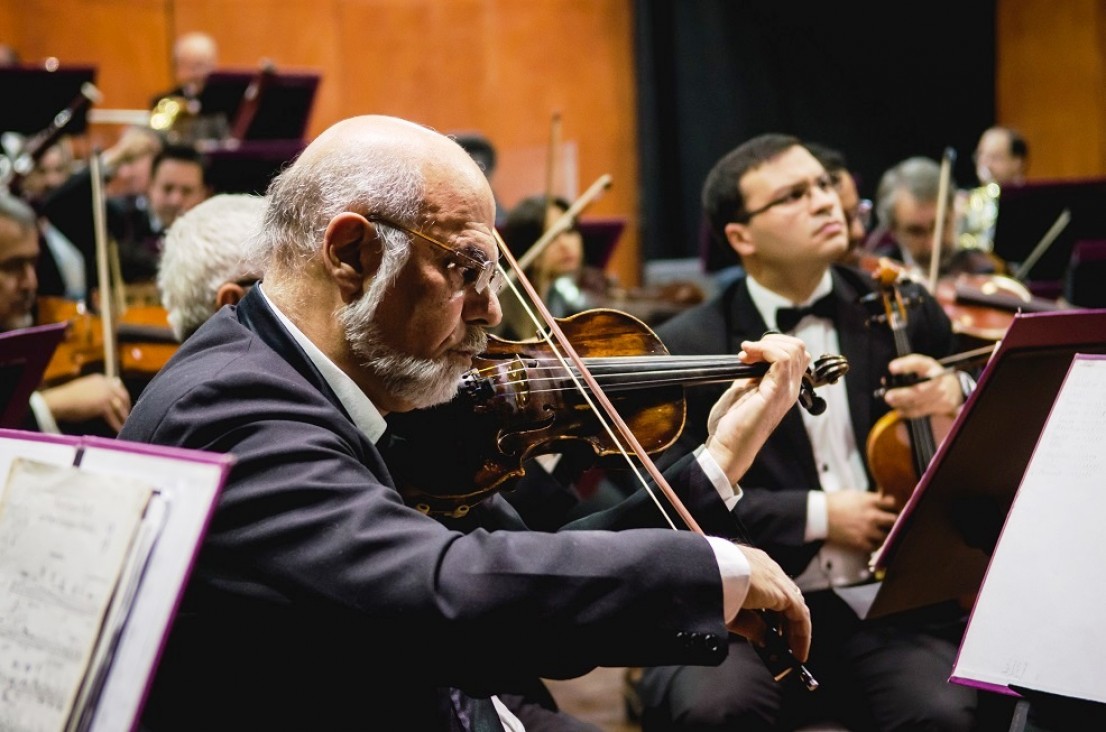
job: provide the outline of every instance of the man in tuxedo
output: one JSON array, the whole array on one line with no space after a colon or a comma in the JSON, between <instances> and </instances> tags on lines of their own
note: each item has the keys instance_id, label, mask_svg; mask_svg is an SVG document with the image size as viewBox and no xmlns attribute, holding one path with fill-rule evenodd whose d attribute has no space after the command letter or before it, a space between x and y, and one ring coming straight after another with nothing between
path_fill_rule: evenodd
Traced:
<instances>
[{"instance_id":1,"label":"man in tuxedo","mask_svg":"<svg viewBox=\"0 0 1106 732\"><path fill-rule=\"evenodd\" d=\"M871 426L893 406L906 418L953 412L963 403L962 385L955 375L945 375L934 357L946 354L952 342L950 323L936 302L916 285L907 292L918 299L903 333L915 353L900 356L888 327L872 322L862 300L875 291L871 276L839 263L850 242L846 222L834 179L798 138L770 133L749 140L721 158L708 175L701 196L715 246L728 248L740 257L745 273L712 300L660 325L658 335L674 355L737 353L743 340L772 329L796 335L812 354L843 354L850 370L840 382L817 389L828 408L818 416L793 408L769 438L742 479L743 498L736 510L752 539L793 575L807 598L815 629L809 668L822 687L813 694L789 677L778 683L764 678L750 646L732 641L729 655L719 667L665 666L645 669L640 685L644 730L787 730L828 716L845 722L850 730L932 729L969 730L976 721L976 692L947 682L964 618L960 607L940 607L885 621L864 620L862 604L874 595L868 559L885 538L901 506L877 491L863 449ZM703 436L717 389L689 389L687 425L672 455L683 455ZM891 389L883 400L874 393L888 373L934 377L916 386Z\"/></svg>"},{"instance_id":2,"label":"man in tuxedo","mask_svg":"<svg viewBox=\"0 0 1106 732\"><path fill-rule=\"evenodd\" d=\"M809 616L798 589L763 551L737 544L732 505L742 498L737 483L765 438L795 399L809 357L799 340L780 334L744 343L745 360L771 363L767 375L755 383L739 382L720 399L703 446L669 471L670 481L711 537L666 528L643 491L604 516L590 515L569 531L531 532L501 495L492 495L446 523L404 504L383 416L447 402L499 319L494 198L484 173L456 141L403 119L368 115L341 121L320 135L272 184L258 245L265 276L236 306L225 307L200 326L144 391L120 437L127 440L233 453L236 459L211 522L153 683L143 722L150 729L351 729L377 726L425 730L515 730L521 723L499 696L529 689L537 677L573 677L601 664L718 663L730 631L763 641L765 626L755 607L779 611L786 641L801 660L809 643ZM471 477L453 476L442 489L471 484ZM422 463L446 462L427 450Z\"/></svg>"},{"instance_id":3,"label":"man in tuxedo","mask_svg":"<svg viewBox=\"0 0 1106 732\"><path fill-rule=\"evenodd\" d=\"M0 195L0 332L32 326L38 285L36 268L40 253L35 213L26 203L5 193ZM102 420L114 433L120 429L130 410L131 402L127 391L118 379L108 379L102 374L94 373L81 376L32 394L25 428L38 431L59 433L69 424L84 424L89 420Z\"/></svg>"}]
</instances>

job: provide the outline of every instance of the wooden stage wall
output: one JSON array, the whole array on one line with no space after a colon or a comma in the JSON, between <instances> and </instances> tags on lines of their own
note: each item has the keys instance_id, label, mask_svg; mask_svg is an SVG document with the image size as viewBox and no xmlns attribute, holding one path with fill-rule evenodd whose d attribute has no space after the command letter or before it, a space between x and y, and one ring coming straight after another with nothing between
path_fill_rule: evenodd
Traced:
<instances>
[{"instance_id":1,"label":"wooden stage wall","mask_svg":"<svg viewBox=\"0 0 1106 732\"><path fill-rule=\"evenodd\" d=\"M632 31L634 0L143 0L0 0L0 40L14 46L28 62L55 56L64 64L96 64L104 109L144 108L152 95L171 86L170 46L177 33L204 29L219 41L221 67L250 69L269 58L279 69L320 71L323 80L308 132L310 137L344 116L382 112L410 118L443 131L481 130L497 144L501 165L493 182L504 206L545 188L551 117L561 114L558 190L573 198L605 172L613 176L613 187L587 211L589 215L624 216L629 223L610 270L629 285L639 281L638 182ZM1031 144L1031 179L1106 176L1106 4L1095 0L998 0L996 105L998 121L1022 128ZM111 143L115 129L93 130L94 142Z\"/></svg>"}]
</instances>

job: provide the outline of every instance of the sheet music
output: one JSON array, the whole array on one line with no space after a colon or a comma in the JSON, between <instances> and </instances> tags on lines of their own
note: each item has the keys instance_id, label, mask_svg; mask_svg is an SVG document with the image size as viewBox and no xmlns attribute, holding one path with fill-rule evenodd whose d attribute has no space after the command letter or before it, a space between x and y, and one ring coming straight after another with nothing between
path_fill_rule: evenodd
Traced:
<instances>
[{"instance_id":1,"label":"sheet music","mask_svg":"<svg viewBox=\"0 0 1106 732\"><path fill-rule=\"evenodd\" d=\"M1106 626L1100 622L1101 609L1106 603L1106 529L1106 452L1101 445L1106 430L1106 358L1077 354L1058 395L1014 500L979 594L953 672L953 681L1002 690L1012 685L1075 698L1106 702L1106 685L1099 676L1102 656L1106 651Z\"/></svg>"},{"instance_id":2,"label":"sheet music","mask_svg":"<svg viewBox=\"0 0 1106 732\"><path fill-rule=\"evenodd\" d=\"M67 727L67 732L78 732L89 728L125 626L135 602L149 560L157 540L167 521L169 506L169 499L160 492L155 492L151 496L136 536L133 549L129 554L111 603L90 666L91 672L84 680Z\"/></svg>"},{"instance_id":3,"label":"sheet music","mask_svg":"<svg viewBox=\"0 0 1106 732\"><path fill-rule=\"evenodd\" d=\"M64 729L101 630L103 618L123 568L152 489L136 480L93 475L75 468L15 458L0 507L0 657L5 661L0 666L0 728L50 732Z\"/></svg>"},{"instance_id":4,"label":"sheet music","mask_svg":"<svg viewBox=\"0 0 1106 732\"><path fill-rule=\"evenodd\" d=\"M82 470L116 476L129 476L149 481L168 502L168 518L149 559L149 564L141 583L141 592L133 604L89 728L95 732L102 730L127 730L133 727L163 643L199 543L232 459L227 456L198 454L194 451L172 450L153 451L147 445L142 452L116 439L86 447L81 462Z\"/></svg>"}]
</instances>

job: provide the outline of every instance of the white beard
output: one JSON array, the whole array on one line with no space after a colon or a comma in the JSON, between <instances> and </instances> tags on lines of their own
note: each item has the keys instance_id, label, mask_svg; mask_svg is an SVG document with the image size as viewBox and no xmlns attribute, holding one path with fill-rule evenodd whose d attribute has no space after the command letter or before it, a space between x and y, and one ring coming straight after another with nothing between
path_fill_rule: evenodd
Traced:
<instances>
[{"instance_id":1,"label":"white beard","mask_svg":"<svg viewBox=\"0 0 1106 732\"><path fill-rule=\"evenodd\" d=\"M382 342L379 325L375 317L379 300L371 291L359 300L343 308L338 314L352 351L361 359L361 365L383 382L389 394L418 408L423 408L450 401L456 393L462 376L471 367L457 361L447 354L436 359L418 357L403 353ZM486 349L487 336L480 327L469 327L462 348L480 353Z\"/></svg>"}]
</instances>

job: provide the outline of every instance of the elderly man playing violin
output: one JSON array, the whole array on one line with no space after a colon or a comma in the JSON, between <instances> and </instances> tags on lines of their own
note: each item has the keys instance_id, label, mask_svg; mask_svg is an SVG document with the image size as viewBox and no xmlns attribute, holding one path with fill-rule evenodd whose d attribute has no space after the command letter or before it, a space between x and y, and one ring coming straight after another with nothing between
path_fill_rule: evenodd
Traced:
<instances>
[{"instance_id":1,"label":"elderly man playing violin","mask_svg":"<svg viewBox=\"0 0 1106 732\"><path fill-rule=\"evenodd\" d=\"M828 409L817 417L792 409L769 438L742 479L743 497L735 510L755 542L795 576L811 610L815 633L808 667L822 685L816 695L789 681L764 683L755 654L734 643L719 667L673 666L645 669L640 686L644 730L786 730L832 717L852 730L932 729L967 730L980 723L975 690L947 683L965 618L961 607L936 607L917 614L880 621L864 620L863 600L870 602L874 586L867 559L886 537L901 505L877 490L863 451L870 428L893 406L908 418L950 413L963 403L959 378L949 375L886 391L885 401L874 394L889 373L932 376L943 372L935 358L946 354L952 343L950 323L937 303L916 282L906 296L916 303L899 323L879 323L880 288L869 273L838 263L848 246L848 232L834 179L800 139L770 133L749 140L720 158L706 178L701 199L715 244L739 256L746 272L714 299L659 326L658 334L672 353L685 355L736 352L744 339L771 328L800 337L811 353L840 353L849 360L846 377L821 391ZM688 396L688 425L672 454L683 454L704 437L714 391L703 389ZM900 354L895 343L900 334L915 352ZM868 296L875 296L876 309L864 305Z\"/></svg>"},{"instance_id":2,"label":"elderly man playing violin","mask_svg":"<svg viewBox=\"0 0 1106 732\"><path fill-rule=\"evenodd\" d=\"M31 208L21 200L6 194L0 194L0 331L8 331L33 325L37 288L36 266L39 259L39 240L35 214ZM91 420L102 420L113 433L118 431L129 413L131 402L128 392L119 379L109 379L99 372L73 378L63 383L34 392L31 397L27 420L24 427L38 431L58 433L70 425L83 424Z\"/></svg>"},{"instance_id":3,"label":"elderly man playing violin","mask_svg":"<svg viewBox=\"0 0 1106 732\"><path fill-rule=\"evenodd\" d=\"M705 446L667 472L676 491L717 537L637 525L592 515L580 530L530 532L498 493L473 506L464 532L404 504L389 462L383 415L448 401L500 316L493 197L484 174L455 141L412 122L370 115L344 120L325 131L271 185L259 245L264 254L264 279L235 306L224 307L190 336L141 396L121 435L124 439L232 453L236 458L172 629L143 715L146 729L339 729L388 727L424 730L522 730L526 714L502 702L541 677L571 678L598 665L720 662L731 632L765 642L765 610L772 611L797 662L805 658L810 639L809 613L796 586L763 551L730 541L738 533L729 507L740 499L738 481L779 419L795 401L810 358L799 340L779 334L743 343L742 361L771 363L762 379L737 381L720 401Z\"/></svg>"}]
</instances>

